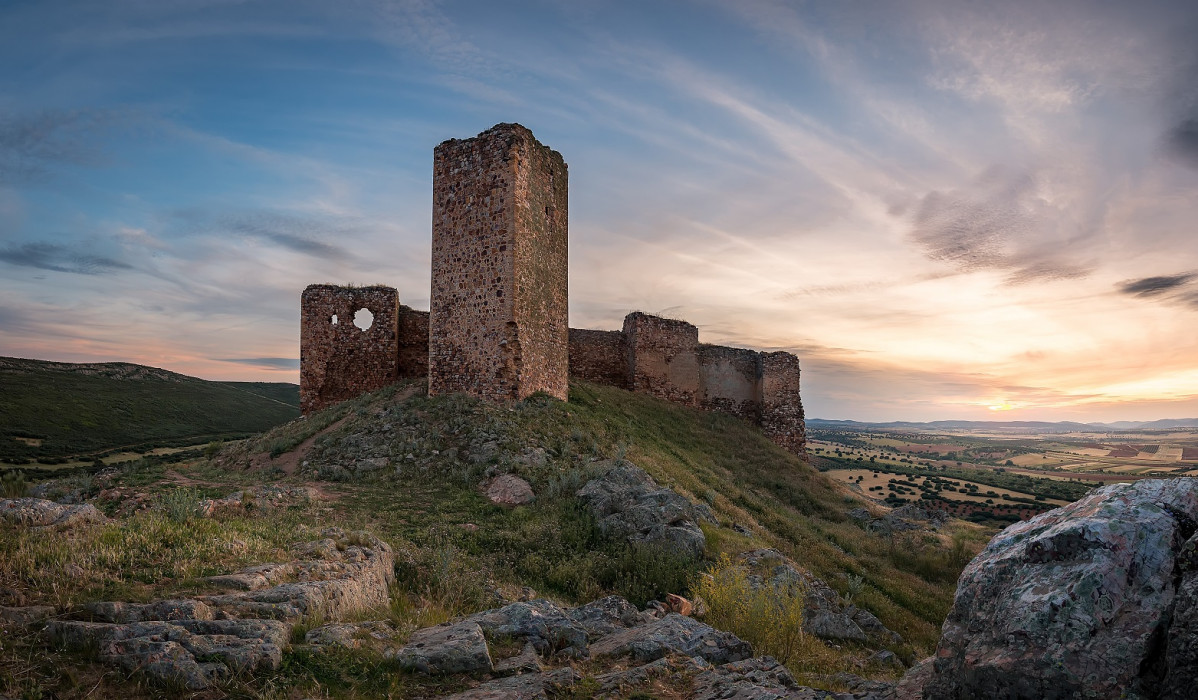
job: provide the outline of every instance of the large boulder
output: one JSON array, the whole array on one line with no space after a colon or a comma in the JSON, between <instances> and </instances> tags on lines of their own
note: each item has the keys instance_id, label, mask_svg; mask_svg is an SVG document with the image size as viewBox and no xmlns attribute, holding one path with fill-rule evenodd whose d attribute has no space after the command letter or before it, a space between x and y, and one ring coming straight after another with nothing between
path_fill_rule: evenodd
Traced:
<instances>
[{"instance_id":1,"label":"large boulder","mask_svg":"<svg viewBox=\"0 0 1198 700\"><path fill-rule=\"evenodd\" d=\"M590 646L590 653L596 657L616 657L629 656L636 661L643 662L655 661L670 654L679 654L690 657L700 657L713 664L719 664L742 660L752 656L752 646L730 633L713 628L692 618L671 613L658 620L607 635Z\"/></svg>"},{"instance_id":2,"label":"large boulder","mask_svg":"<svg viewBox=\"0 0 1198 700\"><path fill-rule=\"evenodd\" d=\"M647 473L627 462L610 462L605 465L606 471L586 484L575 495L590 508L603 532L637 543L651 544L679 554L695 557L702 555L705 545L705 538L696 521L704 517L695 505L669 488L660 487Z\"/></svg>"},{"instance_id":3,"label":"large boulder","mask_svg":"<svg viewBox=\"0 0 1198 700\"><path fill-rule=\"evenodd\" d=\"M417 630L411 637L406 645L397 651L386 653L387 657L395 659L401 668L432 675L462 673L491 672L493 664L483 632L477 624L463 621L455 624L448 624Z\"/></svg>"},{"instance_id":4,"label":"large boulder","mask_svg":"<svg viewBox=\"0 0 1198 700\"><path fill-rule=\"evenodd\" d=\"M969 697L1037 698L1106 698L1153 697L1165 688L1176 697L1192 697L1195 671L1194 570L1182 550L1198 528L1198 478L1178 478L1109 485L1072 504L1010 527L998 534L961 574L954 604L944 624L934 666L935 673L924 692L929 700Z\"/></svg>"},{"instance_id":5,"label":"large boulder","mask_svg":"<svg viewBox=\"0 0 1198 700\"><path fill-rule=\"evenodd\" d=\"M586 629L577 623L551 601L538 599L525 602L515 602L504 607L486 611L467 617L466 621L476 623L485 633L493 638L507 638L523 640L532 644L538 653L546 656L560 654L584 659L587 655L588 634Z\"/></svg>"},{"instance_id":6,"label":"large boulder","mask_svg":"<svg viewBox=\"0 0 1198 700\"><path fill-rule=\"evenodd\" d=\"M618 630L638 626L654 619L650 614L643 613L626 600L618 596L608 596L567 611L567 615L585 630L592 640L612 633Z\"/></svg>"}]
</instances>

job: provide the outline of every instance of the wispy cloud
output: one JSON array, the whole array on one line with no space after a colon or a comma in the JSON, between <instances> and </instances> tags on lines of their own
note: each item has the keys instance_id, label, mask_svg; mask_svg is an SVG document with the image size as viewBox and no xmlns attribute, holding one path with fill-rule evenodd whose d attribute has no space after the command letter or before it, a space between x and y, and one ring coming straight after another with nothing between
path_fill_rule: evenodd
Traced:
<instances>
[{"instance_id":1,"label":"wispy cloud","mask_svg":"<svg viewBox=\"0 0 1198 700\"><path fill-rule=\"evenodd\" d=\"M0 260L11 265L28 267L54 271L88 275L110 274L133 269L133 265L107 257L83 253L72 250L65 246L43 242L11 246L0 250Z\"/></svg>"},{"instance_id":2,"label":"wispy cloud","mask_svg":"<svg viewBox=\"0 0 1198 700\"><path fill-rule=\"evenodd\" d=\"M0 185L29 184L47 179L55 167L66 165L97 165L103 161L102 151L96 141L99 133L112 124L116 117L110 112L82 109L78 110L47 110L31 113L0 115Z\"/></svg>"},{"instance_id":3,"label":"wispy cloud","mask_svg":"<svg viewBox=\"0 0 1198 700\"><path fill-rule=\"evenodd\" d=\"M1156 276L1126 281L1118 286L1119 291L1125 294L1143 297L1157 296L1172 291L1187 284L1198 276L1196 273L1185 273L1169 276Z\"/></svg>"},{"instance_id":4,"label":"wispy cloud","mask_svg":"<svg viewBox=\"0 0 1198 700\"><path fill-rule=\"evenodd\" d=\"M255 358L217 358L218 361L223 362L235 363L277 370L298 370L300 365L300 358L260 357Z\"/></svg>"}]
</instances>

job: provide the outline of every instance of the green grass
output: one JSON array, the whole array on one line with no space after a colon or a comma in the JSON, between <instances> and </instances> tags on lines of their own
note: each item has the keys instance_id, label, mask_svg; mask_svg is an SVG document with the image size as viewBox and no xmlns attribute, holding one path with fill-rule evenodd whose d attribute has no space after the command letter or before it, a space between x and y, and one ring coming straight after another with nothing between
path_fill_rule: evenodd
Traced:
<instances>
[{"instance_id":1,"label":"green grass","mask_svg":"<svg viewBox=\"0 0 1198 700\"><path fill-rule=\"evenodd\" d=\"M58 459L72 455L89 454L121 447L177 446L261 432L300 415L291 385L210 382L161 370L123 363L73 365L0 357L0 461Z\"/></svg>"}]
</instances>

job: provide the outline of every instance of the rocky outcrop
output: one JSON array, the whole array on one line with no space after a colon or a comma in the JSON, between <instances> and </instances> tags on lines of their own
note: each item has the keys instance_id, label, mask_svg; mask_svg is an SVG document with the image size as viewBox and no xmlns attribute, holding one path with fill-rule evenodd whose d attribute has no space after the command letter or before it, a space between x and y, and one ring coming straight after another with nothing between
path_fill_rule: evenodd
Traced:
<instances>
[{"instance_id":1,"label":"rocky outcrop","mask_svg":"<svg viewBox=\"0 0 1198 700\"><path fill-rule=\"evenodd\" d=\"M321 616L334 620L386 605L388 601L388 587L394 576L394 558L390 547L367 532L345 532L336 528L323 531L323 540L295 545L294 549L302 559L284 564L259 565L229 579L244 588L253 588L258 581L277 581L287 576L296 580L271 587L235 593L149 603L98 602L85 605L81 614L91 620L54 620L45 628L48 636L63 647L95 651L99 659L131 671L140 671L157 680L177 684L193 690L207 688L238 673L277 670L296 619ZM328 630L313 643L333 643L336 631ZM344 646L363 638L356 628Z\"/></svg>"},{"instance_id":2,"label":"rocky outcrop","mask_svg":"<svg viewBox=\"0 0 1198 700\"><path fill-rule=\"evenodd\" d=\"M1014 525L997 535L961 575L955 602L945 622L934 665L934 676L924 691L929 700L967 697L1056 698L1193 697L1198 640L1193 603L1198 586L1192 553L1198 528L1198 479L1182 478L1109 485L1070 505Z\"/></svg>"},{"instance_id":3,"label":"rocky outcrop","mask_svg":"<svg viewBox=\"0 0 1198 700\"><path fill-rule=\"evenodd\" d=\"M852 700L866 696L859 694L837 693L800 686L786 667L767 656L729 663L703 671L695 676L691 700L721 700L731 698L747 700Z\"/></svg>"},{"instance_id":4,"label":"rocky outcrop","mask_svg":"<svg viewBox=\"0 0 1198 700\"><path fill-rule=\"evenodd\" d=\"M32 606L0 606L0 628L7 627L31 627L43 622L55 615L56 611L54 607L50 606L36 605Z\"/></svg>"},{"instance_id":5,"label":"rocky outcrop","mask_svg":"<svg viewBox=\"0 0 1198 700\"><path fill-rule=\"evenodd\" d=\"M52 621L47 628L47 635L68 649L95 650L99 659L131 671L140 671L159 681L178 683L191 690L203 689L228 678L236 672L261 672L276 670L282 662L282 650L290 636L290 625L272 620L176 620L169 622L143 622L120 624L72 621Z\"/></svg>"},{"instance_id":6,"label":"rocky outcrop","mask_svg":"<svg viewBox=\"0 0 1198 700\"><path fill-rule=\"evenodd\" d=\"M235 492L221 499L203 499L198 502L197 512L202 518L224 513L242 513L255 508L280 508L307 502L317 497L316 489L306 486L266 485Z\"/></svg>"},{"instance_id":7,"label":"rocky outcrop","mask_svg":"<svg viewBox=\"0 0 1198 700\"><path fill-rule=\"evenodd\" d=\"M639 662L650 662L672 654L701 658L708 662L717 664L746 659L752 656L752 647L734 635L711 627L694 619L671 613L661 619L629 629L617 631L602 638L590 647L591 655L598 657L610 656L615 657L629 656Z\"/></svg>"},{"instance_id":8,"label":"rocky outcrop","mask_svg":"<svg viewBox=\"0 0 1198 700\"><path fill-rule=\"evenodd\" d=\"M386 621L364 621L366 622L348 623L341 622L326 624L308 631L303 642L315 648L324 648L337 647L347 649L361 649L365 648L383 651L395 646L401 636L401 631Z\"/></svg>"},{"instance_id":9,"label":"rocky outcrop","mask_svg":"<svg viewBox=\"0 0 1198 700\"><path fill-rule=\"evenodd\" d=\"M706 538L696 522L703 517L696 506L669 488L660 487L647 473L627 462L612 462L595 465L606 471L586 484L577 493L578 498L592 511L602 532L637 543L650 544L683 555L697 557L703 554Z\"/></svg>"},{"instance_id":10,"label":"rocky outcrop","mask_svg":"<svg viewBox=\"0 0 1198 700\"><path fill-rule=\"evenodd\" d=\"M434 675L460 673L490 672L494 667L482 629L475 622L463 622L418 630L413 634L406 645L397 651L388 653L387 657L395 660L405 670Z\"/></svg>"},{"instance_id":11,"label":"rocky outcrop","mask_svg":"<svg viewBox=\"0 0 1198 700\"><path fill-rule=\"evenodd\" d=\"M641 612L633 605L619 596L608 596L568 611L567 615L585 630L589 636L593 640L620 630L638 626L654 619L651 615Z\"/></svg>"},{"instance_id":12,"label":"rocky outcrop","mask_svg":"<svg viewBox=\"0 0 1198 700\"><path fill-rule=\"evenodd\" d=\"M525 602L516 602L501 608L490 610L467 617L466 621L478 625L488 636L521 640L532 644L538 653L547 656L559 654L576 658L587 657L588 632L549 600L538 599Z\"/></svg>"},{"instance_id":13,"label":"rocky outcrop","mask_svg":"<svg viewBox=\"0 0 1198 700\"><path fill-rule=\"evenodd\" d=\"M68 505L37 498L28 497L15 499L0 499L0 520L14 525L38 529L59 529L88 524L107 522L107 518L91 504L78 504Z\"/></svg>"},{"instance_id":14,"label":"rocky outcrop","mask_svg":"<svg viewBox=\"0 0 1198 700\"><path fill-rule=\"evenodd\" d=\"M254 590L219 595L201 596L200 600L214 609L239 618L259 618L295 621L308 616L321 616L327 619L340 619L357 612L386 606L389 600L388 588L394 577L394 555L389 545L366 532L345 532L335 527L324 531L322 540L296 545L297 554L310 558L283 565L263 565L243 570L240 577L209 579L215 583L227 579L230 585L252 588L258 579L273 581L285 575L294 577L296 581Z\"/></svg>"}]
</instances>

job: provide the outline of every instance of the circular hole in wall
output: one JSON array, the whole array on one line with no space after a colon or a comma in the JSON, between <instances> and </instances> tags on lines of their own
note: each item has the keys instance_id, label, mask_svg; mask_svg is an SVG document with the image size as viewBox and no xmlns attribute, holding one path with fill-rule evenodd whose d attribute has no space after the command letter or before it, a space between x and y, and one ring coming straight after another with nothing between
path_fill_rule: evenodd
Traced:
<instances>
[{"instance_id":1,"label":"circular hole in wall","mask_svg":"<svg viewBox=\"0 0 1198 700\"><path fill-rule=\"evenodd\" d=\"M368 330L372 326L374 319L372 312L367 309L363 308L355 312L353 320L354 325L364 331Z\"/></svg>"}]
</instances>

